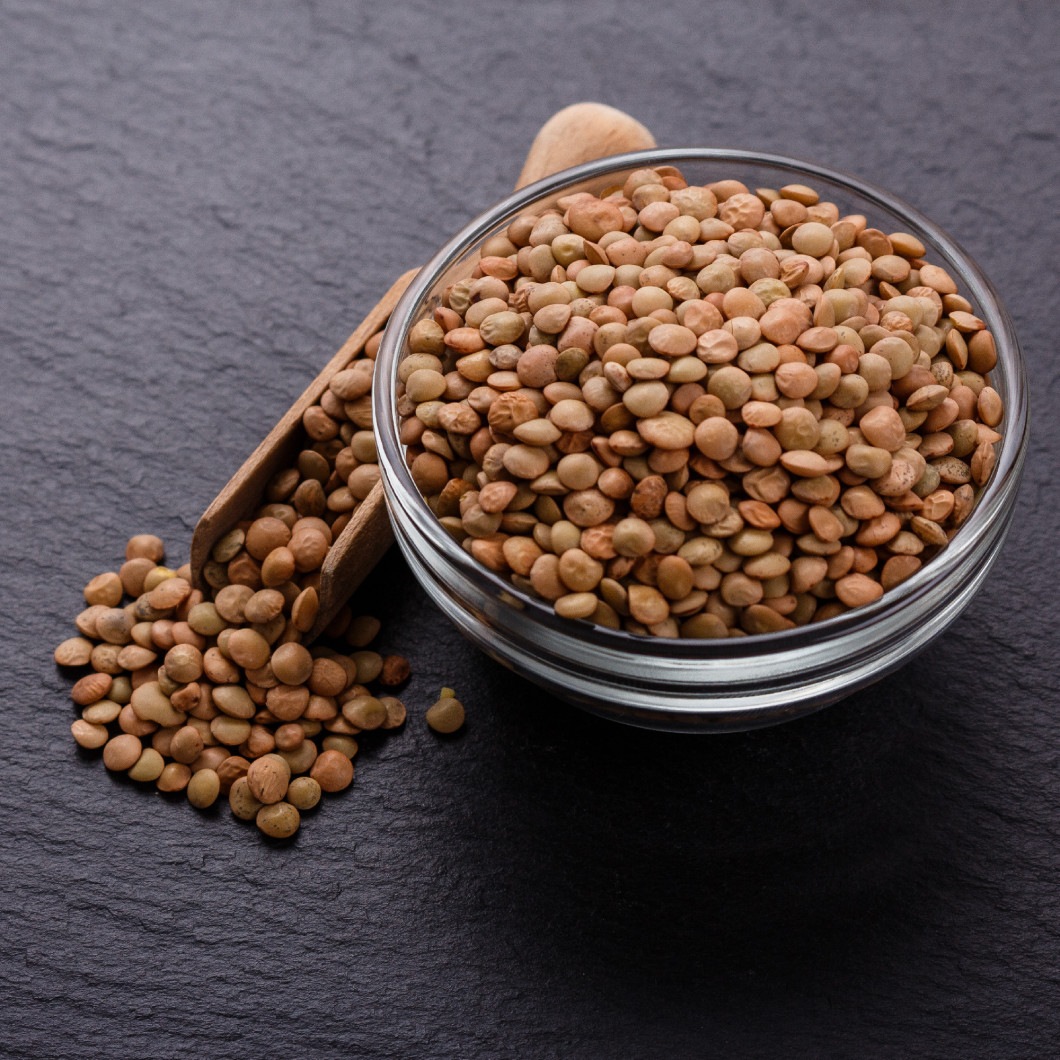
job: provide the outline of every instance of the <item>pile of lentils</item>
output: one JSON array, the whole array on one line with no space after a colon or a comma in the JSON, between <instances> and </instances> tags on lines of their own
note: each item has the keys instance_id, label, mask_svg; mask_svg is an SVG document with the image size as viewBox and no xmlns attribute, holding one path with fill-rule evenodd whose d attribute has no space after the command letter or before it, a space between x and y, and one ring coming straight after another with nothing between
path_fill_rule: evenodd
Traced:
<instances>
[{"instance_id":1,"label":"pile of lentils","mask_svg":"<svg viewBox=\"0 0 1060 1060\"><path fill-rule=\"evenodd\" d=\"M323 647L305 648L299 640L315 619L316 589L268 577L260 589L235 581L213 591L210 601L191 585L189 567L166 568L162 541L151 534L130 538L121 569L96 575L83 590L88 607L74 620L80 635L62 642L54 654L60 666L89 666L70 693L82 716L70 726L81 747L102 750L103 765L169 793L186 792L190 804L203 810L225 794L236 817L255 821L264 833L280 838L295 834L303 811L316 806L323 792L336 793L350 786L361 732L398 730L405 722L406 710L400 699L368 691L372 682L388 689L409 677L409 664L401 656L383 656L366 648L381 628L376 618L351 616L343 632L349 654ZM255 520L244 531L250 555L268 555L281 547L301 557L298 529L279 535L269 516Z\"/></svg>"},{"instance_id":2,"label":"pile of lentils","mask_svg":"<svg viewBox=\"0 0 1060 1060\"><path fill-rule=\"evenodd\" d=\"M907 232L883 233L801 185L752 191L736 179L691 187L673 166L633 171L622 186L571 195L484 241L473 273L445 289L441 304L411 329L399 374L400 433L413 480L444 527L477 561L564 616L648 636L703 638L765 634L823 620L871 602L915 573L962 525L992 471L1004 407L988 376L996 362L995 340L944 269L925 260L925 245Z\"/></svg>"}]
</instances>

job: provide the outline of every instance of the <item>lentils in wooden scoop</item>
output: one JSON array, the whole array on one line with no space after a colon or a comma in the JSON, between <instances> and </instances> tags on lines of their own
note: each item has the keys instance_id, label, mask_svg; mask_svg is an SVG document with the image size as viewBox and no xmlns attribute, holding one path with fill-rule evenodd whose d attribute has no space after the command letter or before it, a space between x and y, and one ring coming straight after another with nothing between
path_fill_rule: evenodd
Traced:
<instances>
[{"instance_id":1,"label":"lentils in wooden scoop","mask_svg":"<svg viewBox=\"0 0 1060 1060\"><path fill-rule=\"evenodd\" d=\"M162 540L150 534L130 538L120 570L95 576L83 590L88 607L76 619L78 634L57 646L54 660L63 667L91 667L73 686L72 697L82 713L70 728L79 746L101 750L105 766L173 795L184 790L191 805L205 810L226 794L234 816L255 821L264 834L285 839L299 830L301 813L353 783L353 759L366 733L398 731L407 719L403 702L389 693L408 679L411 667L403 655L381 655L369 648L381 629L378 619L341 609L324 633L345 643L345 652L300 643L317 618L319 571L333 542L379 478L369 396L381 333L375 333L330 383L328 391L302 417L302 448L293 464L272 476L256 508L217 543L204 570L210 598L191 588L189 567L166 568Z\"/></svg>"},{"instance_id":2,"label":"lentils in wooden scoop","mask_svg":"<svg viewBox=\"0 0 1060 1060\"><path fill-rule=\"evenodd\" d=\"M564 616L648 636L708 638L770 633L826 619L871 602L912 575L959 530L993 469L1003 407L988 375L997 363L994 339L944 268L926 261L924 244L907 232L884 233L799 185L753 191L735 179L691 187L674 167L633 171L622 187L569 195L485 241L473 273L445 289L441 305L411 329L399 374L400 435L413 479L444 526L476 560Z\"/></svg>"}]
</instances>

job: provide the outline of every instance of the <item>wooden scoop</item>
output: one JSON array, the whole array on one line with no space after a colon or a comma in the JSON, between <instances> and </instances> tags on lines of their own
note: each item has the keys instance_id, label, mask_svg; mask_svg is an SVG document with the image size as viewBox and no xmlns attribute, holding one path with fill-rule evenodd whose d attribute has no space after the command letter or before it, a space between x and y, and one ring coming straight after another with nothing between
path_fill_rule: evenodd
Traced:
<instances>
[{"instance_id":1,"label":"wooden scoop","mask_svg":"<svg viewBox=\"0 0 1060 1060\"><path fill-rule=\"evenodd\" d=\"M194 585L206 592L203 570L217 541L259 504L271 476L294 463L305 442L302 421L305 411L319 402L334 375L348 366L374 334L381 330L417 270L412 269L401 276L224 487L199 520L193 533L190 560ZM648 129L621 111L599 103L579 103L560 110L541 129L532 144L516 186L516 190L566 168L608 156L657 146ZM304 640L311 641L324 629L393 541L381 482L377 483L329 549L320 573L318 617Z\"/></svg>"}]
</instances>

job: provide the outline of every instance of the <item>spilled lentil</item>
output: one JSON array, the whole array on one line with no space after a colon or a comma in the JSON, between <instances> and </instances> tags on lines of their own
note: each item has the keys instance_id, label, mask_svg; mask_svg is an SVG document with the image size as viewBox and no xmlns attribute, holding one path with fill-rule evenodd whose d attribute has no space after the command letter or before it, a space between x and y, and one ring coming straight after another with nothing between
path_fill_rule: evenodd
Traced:
<instances>
[{"instance_id":1,"label":"spilled lentil","mask_svg":"<svg viewBox=\"0 0 1060 1060\"><path fill-rule=\"evenodd\" d=\"M141 534L129 541L121 570L96 576L85 588L86 609L74 621L80 635L57 646L54 660L63 667L91 667L70 689L81 716L70 725L75 741L87 750L101 750L104 767L169 794L184 793L192 806L204 811L225 795L236 818L254 820L265 835L287 839L300 828L300 814L318 804L322 792L336 794L352 785L358 742L373 731L395 731L405 722L405 706L390 694L376 700L368 686L377 682L388 692L410 675L407 661L399 655L383 656L369 648L381 628L378 620L343 609L327 630L333 639L346 639L347 651L300 643L315 618L315 595L322 551L311 537L330 545L330 527L322 519L270 501L215 549L209 596L191 587L189 567L163 567L164 547L158 538ZM284 579L267 581L262 573L281 548L295 556L294 567ZM239 537L239 551L232 550L233 534Z\"/></svg>"}]
</instances>

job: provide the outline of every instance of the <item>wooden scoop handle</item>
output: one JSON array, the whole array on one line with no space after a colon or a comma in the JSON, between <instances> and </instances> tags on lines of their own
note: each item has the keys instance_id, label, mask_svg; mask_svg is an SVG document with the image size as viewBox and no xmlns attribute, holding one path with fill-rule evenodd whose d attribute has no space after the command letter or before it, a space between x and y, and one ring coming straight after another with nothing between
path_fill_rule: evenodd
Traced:
<instances>
[{"instance_id":1,"label":"wooden scoop handle","mask_svg":"<svg viewBox=\"0 0 1060 1060\"><path fill-rule=\"evenodd\" d=\"M624 112L603 104L586 102L571 105L561 110L546 122L534 139L516 185L516 190L570 167L618 154L655 147L656 143L650 132L640 123Z\"/></svg>"},{"instance_id":2,"label":"wooden scoop handle","mask_svg":"<svg viewBox=\"0 0 1060 1060\"><path fill-rule=\"evenodd\" d=\"M417 270L402 275L223 489L198 522L193 535L190 559L195 586L206 589L202 571L216 542L259 501L271 476L293 462L302 444L301 429L303 413L319 401L334 375L360 354L369 338L381 329ZM571 166L613 155L657 146L648 129L623 112L603 104L581 103L565 107L545 123L534 140L515 188L520 188ZM310 641L327 627L341 606L381 558L393 540L381 482L376 484L328 551L321 570L318 617L304 640Z\"/></svg>"}]
</instances>

